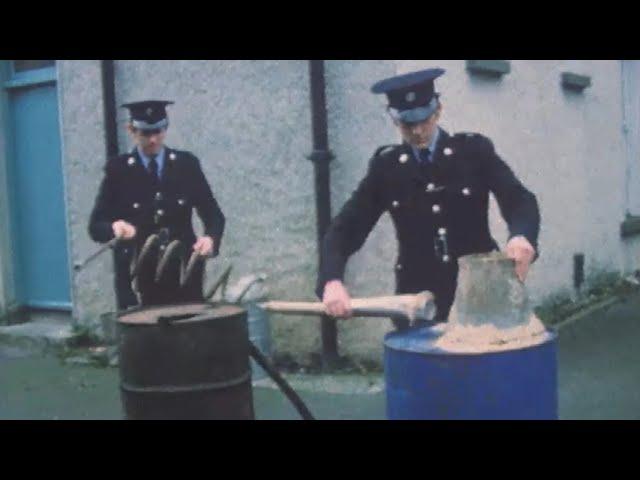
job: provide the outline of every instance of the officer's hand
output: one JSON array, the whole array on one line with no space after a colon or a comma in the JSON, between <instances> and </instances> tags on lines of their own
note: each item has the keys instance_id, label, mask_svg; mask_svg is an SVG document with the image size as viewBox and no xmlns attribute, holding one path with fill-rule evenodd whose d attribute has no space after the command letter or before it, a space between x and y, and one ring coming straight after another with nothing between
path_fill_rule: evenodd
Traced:
<instances>
[{"instance_id":1,"label":"officer's hand","mask_svg":"<svg viewBox=\"0 0 640 480\"><path fill-rule=\"evenodd\" d=\"M209 256L212 254L214 246L214 241L211 237L207 236L203 236L198 238L196 242L193 246L193 250L202 256Z\"/></svg>"},{"instance_id":2,"label":"officer's hand","mask_svg":"<svg viewBox=\"0 0 640 480\"><path fill-rule=\"evenodd\" d=\"M112 229L114 234L116 238L128 240L134 238L136 235L136 228L132 225L127 222L122 220L118 220L112 224Z\"/></svg>"},{"instance_id":3,"label":"officer's hand","mask_svg":"<svg viewBox=\"0 0 640 480\"><path fill-rule=\"evenodd\" d=\"M333 280L326 283L323 294L323 301L327 314L334 317L352 317L351 302L351 298L346 288L340 280Z\"/></svg>"},{"instance_id":4,"label":"officer's hand","mask_svg":"<svg viewBox=\"0 0 640 480\"><path fill-rule=\"evenodd\" d=\"M520 281L524 283L526 277L531 263L535 256L535 249L524 236L515 236L508 241L506 248L506 256L515 260L515 266L516 274Z\"/></svg>"}]
</instances>

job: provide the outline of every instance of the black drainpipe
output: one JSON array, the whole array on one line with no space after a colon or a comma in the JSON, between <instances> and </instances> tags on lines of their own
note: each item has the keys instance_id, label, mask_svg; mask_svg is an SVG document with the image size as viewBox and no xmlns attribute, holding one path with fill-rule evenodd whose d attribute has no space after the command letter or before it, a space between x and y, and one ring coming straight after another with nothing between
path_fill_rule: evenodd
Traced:
<instances>
[{"instance_id":1,"label":"black drainpipe","mask_svg":"<svg viewBox=\"0 0 640 480\"><path fill-rule=\"evenodd\" d=\"M331 221L330 182L330 172L329 165L334 156L329 149L328 142L327 111L326 106L324 60L309 60L309 67L311 102L311 114L313 141L313 151L308 157L314 164L316 207L318 258L320 263L322 241ZM323 314L321 321L322 355L323 367L330 368L336 364L338 356L336 320Z\"/></svg>"},{"instance_id":2,"label":"black drainpipe","mask_svg":"<svg viewBox=\"0 0 640 480\"><path fill-rule=\"evenodd\" d=\"M115 92L114 60L101 60L101 66L102 82L103 104L105 131L106 159L117 156L119 152L118 141L116 113L117 110Z\"/></svg>"}]
</instances>

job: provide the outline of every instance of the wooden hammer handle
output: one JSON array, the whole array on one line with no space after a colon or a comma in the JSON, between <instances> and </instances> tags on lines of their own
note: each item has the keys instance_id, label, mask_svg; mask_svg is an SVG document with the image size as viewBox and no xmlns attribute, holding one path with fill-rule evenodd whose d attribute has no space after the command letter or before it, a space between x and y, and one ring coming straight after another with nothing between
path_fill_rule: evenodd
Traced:
<instances>
[{"instance_id":1,"label":"wooden hammer handle","mask_svg":"<svg viewBox=\"0 0 640 480\"><path fill-rule=\"evenodd\" d=\"M270 301L259 304L263 309L284 314L303 314L312 315L325 314L325 308L323 304L319 302L297 302L275 301Z\"/></svg>"},{"instance_id":2,"label":"wooden hammer handle","mask_svg":"<svg viewBox=\"0 0 640 480\"><path fill-rule=\"evenodd\" d=\"M398 300L402 296L390 297L356 298L351 300L351 307L353 316L385 317L399 315L406 316L408 312L398 304ZM269 301L260 305L263 309L284 314L313 315L319 315L326 314L326 310L324 304L320 302L299 302ZM413 295L407 297L413 298Z\"/></svg>"}]
</instances>

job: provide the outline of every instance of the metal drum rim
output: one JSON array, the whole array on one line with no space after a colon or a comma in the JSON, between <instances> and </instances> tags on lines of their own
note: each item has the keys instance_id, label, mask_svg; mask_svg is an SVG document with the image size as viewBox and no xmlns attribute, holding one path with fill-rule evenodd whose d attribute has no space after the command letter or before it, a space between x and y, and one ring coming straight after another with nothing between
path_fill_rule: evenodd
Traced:
<instances>
[{"instance_id":1,"label":"metal drum rim","mask_svg":"<svg viewBox=\"0 0 640 480\"><path fill-rule=\"evenodd\" d=\"M400 352L433 357L434 356L450 357L453 356L481 356L507 354L519 351L525 351L542 347L557 340L558 334L554 330L546 329L544 336L545 338L537 343L523 347L516 347L509 349L482 352L472 351L467 352L461 351L446 351L436 347L430 346L431 350L426 350L420 351L400 348L393 346L388 343L392 338L408 332L390 332L384 336L383 343L385 352L387 350L395 352ZM412 327L411 331L423 330L423 328L416 329ZM431 343L430 339L427 343Z\"/></svg>"},{"instance_id":2,"label":"metal drum rim","mask_svg":"<svg viewBox=\"0 0 640 480\"><path fill-rule=\"evenodd\" d=\"M133 322L123 321L122 316L142 312L146 310L154 310L164 308L177 308L189 305L196 305L199 303L189 302L175 304L140 307L136 307L132 309L128 310L117 316L116 322L119 327L133 328L138 327L160 327L165 326L159 323L157 318L149 322ZM238 311L225 316L210 319L214 320L233 317L239 315L247 315L247 310L235 304L223 302L217 303L204 302L200 305L207 305L201 310L193 313L193 318L176 321L171 327L177 327L182 324L185 325L190 324L194 318L204 316L209 312L219 307L236 307ZM198 318L199 322L203 319Z\"/></svg>"}]
</instances>

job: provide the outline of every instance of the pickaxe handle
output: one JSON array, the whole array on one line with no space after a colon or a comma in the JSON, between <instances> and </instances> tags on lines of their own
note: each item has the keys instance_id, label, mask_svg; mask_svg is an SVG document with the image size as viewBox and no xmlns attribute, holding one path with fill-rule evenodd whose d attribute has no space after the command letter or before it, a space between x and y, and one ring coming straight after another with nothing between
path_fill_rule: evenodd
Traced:
<instances>
[{"instance_id":1,"label":"pickaxe handle","mask_svg":"<svg viewBox=\"0 0 640 480\"><path fill-rule=\"evenodd\" d=\"M83 261L75 264L73 269L76 271L80 271L88 264L103 253L109 249L114 247L120 240L120 239L116 237L111 240L102 246L92 254Z\"/></svg>"}]
</instances>

